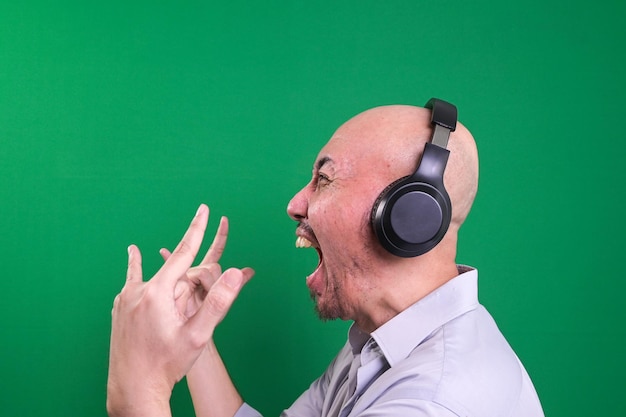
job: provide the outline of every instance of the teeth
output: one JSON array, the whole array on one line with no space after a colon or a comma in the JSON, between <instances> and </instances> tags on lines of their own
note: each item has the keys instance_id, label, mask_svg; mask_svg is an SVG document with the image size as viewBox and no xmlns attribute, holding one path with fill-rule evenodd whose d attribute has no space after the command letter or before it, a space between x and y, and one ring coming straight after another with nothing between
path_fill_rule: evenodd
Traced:
<instances>
[{"instance_id":1,"label":"teeth","mask_svg":"<svg viewBox=\"0 0 626 417\"><path fill-rule=\"evenodd\" d=\"M311 242L307 239L301 236L298 236L296 240L295 246L298 248L307 248L312 247L312 242Z\"/></svg>"}]
</instances>

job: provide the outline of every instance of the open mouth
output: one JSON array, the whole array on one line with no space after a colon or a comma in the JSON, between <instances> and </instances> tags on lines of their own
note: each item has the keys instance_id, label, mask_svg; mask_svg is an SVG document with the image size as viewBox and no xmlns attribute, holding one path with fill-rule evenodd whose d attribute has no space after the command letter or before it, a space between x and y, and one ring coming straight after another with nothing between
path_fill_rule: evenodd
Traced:
<instances>
[{"instance_id":1,"label":"open mouth","mask_svg":"<svg viewBox=\"0 0 626 417\"><path fill-rule=\"evenodd\" d=\"M306 277L306 281L307 285L311 291L319 296L321 293L321 283L320 276L319 272L321 268L323 260L323 254L318 245L313 238L305 237L302 233L298 233L298 235L295 244L296 248L311 248L315 249L318 254L319 259L318 264L316 268L310 275Z\"/></svg>"},{"instance_id":2,"label":"open mouth","mask_svg":"<svg viewBox=\"0 0 626 417\"><path fill-rule=\"evenodd\" d=\"M319 261L318 266L319 268L319 264L321 264L323 256L321 251L317 245L307 238L301 235L298 235L295 244L296 248L314 248L317 252L319 257Z\"/></svg>"}]
</instances>

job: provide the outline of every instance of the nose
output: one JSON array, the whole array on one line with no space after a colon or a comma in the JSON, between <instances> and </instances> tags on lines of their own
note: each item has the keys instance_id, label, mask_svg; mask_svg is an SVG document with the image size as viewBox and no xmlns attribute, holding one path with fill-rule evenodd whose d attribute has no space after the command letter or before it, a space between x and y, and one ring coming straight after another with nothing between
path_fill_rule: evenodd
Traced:
<instances>
[{"instance_id":1,"label":"nose","mask_svg":"<svg viewBox=\"0 0 626 417\"><path fill-rule=\"evenodd\" d=\"M297 221L301 221L307 218L308 206L308 200L309 194L308 187L303 187L299 192L294 195L288 204L287 209L287 213L293 220Z\"/></svg>"}]
</instances>

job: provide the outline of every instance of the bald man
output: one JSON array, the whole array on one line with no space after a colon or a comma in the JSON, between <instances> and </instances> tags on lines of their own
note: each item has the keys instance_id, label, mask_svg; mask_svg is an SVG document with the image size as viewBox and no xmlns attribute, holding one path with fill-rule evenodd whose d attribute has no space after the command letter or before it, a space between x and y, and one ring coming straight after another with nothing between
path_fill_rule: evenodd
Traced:
<instances>
[{"instance_id":1,"label":"bald man","mask_svg":"<svg viewBox=\"0 0 626 417\"><path fill-rule=\"evenodd\" d=\"M361 113L339 128L320 152L314 164L311 181L290 200L287 212L298 223L296 246L314 248L319 254L320 264L305 280L321 318L353 320L347 342L326 370L282 415L298 417L341 416L426 416L543 417L541 406L528 374L477 297L477 270L455 263L458 232L472 206L478 183L478 158L475 143L469 131L459 123L448 141L449 155L443 181L451 202L451 222L440 242L419 256L399 256L383 247L372 226L372 210L381 194L391 183L414 172L433 133L430 109L408 106L384 106ZM144 284L138 277L141 272L138 248L130 247L128 281L114 305L107 407L111 416L169 416L169 397L174 384L186 374L197 417L260 416L255 410L243 402L229 377L212 340L213 331L252 272L249 268L231 269L222 274L218 262L226 241L227 223L223 219L211 248L199 266L191 267L206 225L208 211L202 206L179 247L171 254L164 250L165 265L154 278Z\"/></svg>"}]
</instances>

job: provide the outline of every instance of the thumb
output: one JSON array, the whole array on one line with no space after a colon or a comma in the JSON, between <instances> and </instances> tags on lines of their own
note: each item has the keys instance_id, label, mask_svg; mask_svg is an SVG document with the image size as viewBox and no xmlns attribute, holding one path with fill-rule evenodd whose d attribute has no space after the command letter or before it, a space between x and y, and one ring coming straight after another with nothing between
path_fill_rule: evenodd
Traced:
<instances>
[{"instance_id":1,"label":"thumb","mask_svg":"<svg viewBox=\"0 0 626 417\"><path fill-rule=\"evenodd\" d=\"M235 268L232 268L225 271L210 289L197 313L189 320L188 324L191 328L191 332L203 340L199 343L206 343L211 337L216 326L220 323L227 313L245 283L250 278L247 273Z\"/></svg>"}]
</instances>

